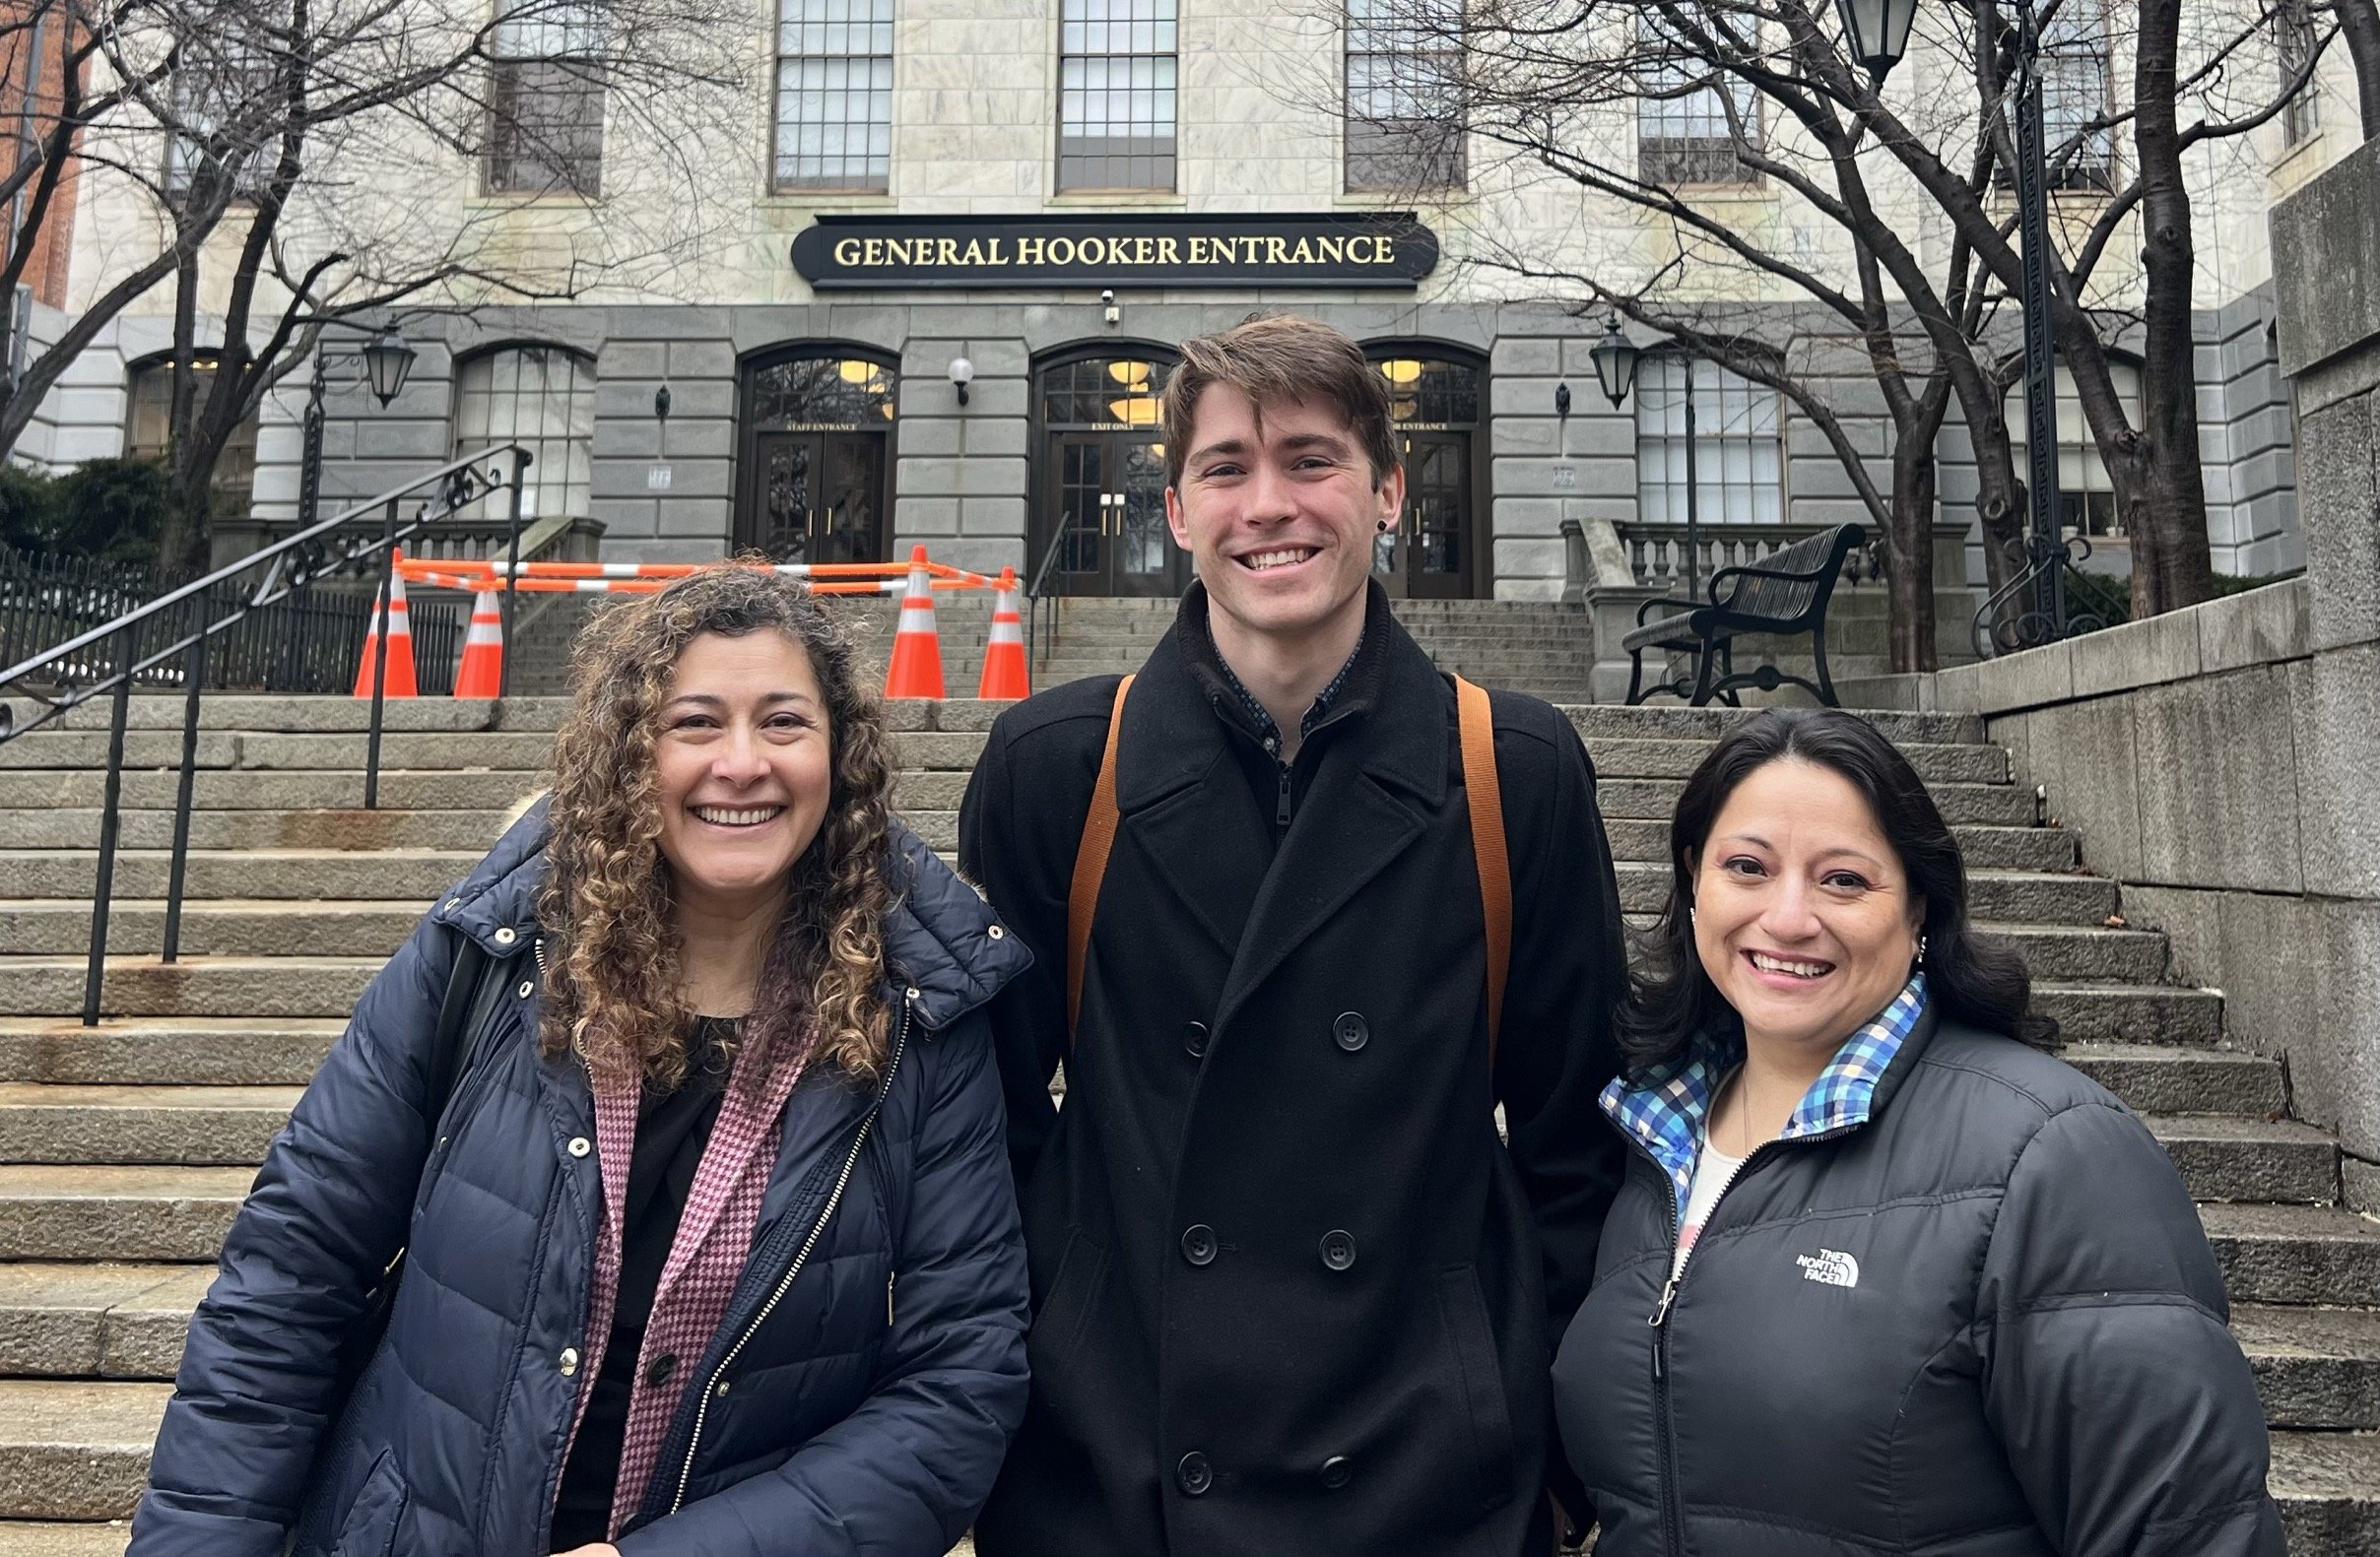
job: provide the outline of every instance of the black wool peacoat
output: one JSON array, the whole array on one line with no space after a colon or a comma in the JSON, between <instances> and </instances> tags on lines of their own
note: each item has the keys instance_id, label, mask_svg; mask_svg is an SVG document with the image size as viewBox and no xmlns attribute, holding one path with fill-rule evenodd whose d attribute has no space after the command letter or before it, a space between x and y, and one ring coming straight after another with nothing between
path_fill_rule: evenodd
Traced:
<instances>
[{"instance_id":1,"label":"black wool peacoat","mask_svg":"<svg viewBox=\"0 0 2380 1557\"><path fill-rule=\"evenodd\" d=\"M1497 693L1491 701L1516 910L1509 986L1492 1070L1487 1025L1485 933L1451 686L1373 594L1362 652L1296 761L1294 816L1285 833L1230 743L1253 740L1218 710L1225 691L1191 666L1208 641L1204 593L1195 586L1129 693L1120 740L1117 833L1096 914L1078 1036L1065 1035L1065 901L1117 685L1112 677L1058 687L1002 715L972 779L960 819L961 864L1036 956L991 1006L1026 1229L1034 1312L1029 1415L976 1530L983 1557L1513 1557L1546 1549L1551 1350L1588 1287L1600 1227L1624 1166L1595 1098L1617 1068L1609 1020L1625 979L1616 886L1583 745L1563 717L1536 698ZM1064 1059L1064 1108L1046 1090Z\"/></svg>"}]
</instances>

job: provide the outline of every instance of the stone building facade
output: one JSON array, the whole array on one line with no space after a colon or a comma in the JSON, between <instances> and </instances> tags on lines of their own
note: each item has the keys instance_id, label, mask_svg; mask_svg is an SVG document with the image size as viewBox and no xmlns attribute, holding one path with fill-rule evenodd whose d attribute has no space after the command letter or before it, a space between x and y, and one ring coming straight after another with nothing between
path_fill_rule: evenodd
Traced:
<instances>
[{"instance_id":1,"label":"stone building facade","mask_svg":"<svg viewBox=\"0 0 2380 1557\"><path fill-rule=\"evenodd\" d=\"M1602 317L1477 264L1485 239L1519 232L1623 250L1644 225L1518 182L1459 138L1407 142L1355 119L1375 90L1365 6L1307 14L1237 0L780 0L772 92L752 105L753 164L717 174L734 219L669 287L605 283L573 302L419 313L402 324L419 355L404 392L388 407L334 377L321 479L326 503L370 494L477 445L522 434L539 448L531 515L593 521L607 559L690 559L757 545L786 557L886 559L918 543L960 565L1042 574L1062 593L1174 593L1187 574L1161 524L1161 451L1149 416L1175 343L1270 306L1328 319L1365 343L1395 391L1415 494L1399 545L1380 559L1395 588L1425 596L1553 600L1576 577L1563 521L1579 523L1596 577L1660 583L1686 504L1684 362L1649 354L1636 393L1617 408L1598 392L1589 357ZM2262 207L2347 136L2292 120L2288 145L2257 143L2263 189L2208 164L2199 368L2210 528L2218 571L2266 575L2300 564L2287 401L2275 364ZM1775 395L1701 364L1690 373L1698 425L1693 489L1701 524L1725 535L1864 518L1846 474L1821 437ZM996 227L1124 222L1184 236L1178 265L1076 264L1064 274L976 285L911 263L832 286L803 273L791 251L826 224L918 223L959 246ZM51 468L139 448L141 378L168 339L163 292L122 316L62 381L17 456ZM1438 253L1420 276L1188 258L1188 236L1249 223L1343 235L1402 209ZM253 508L270 525L298 513L302 374L263 407L254 443ZM2074 522L2106 531L2105 480L2074 415L2061 444ZM1942 522L1971 525L1972 462L1955 417L1942 438ZM1885 481L1886 425L1873 386L1846 377L1836 398ZM85 181L77 286L104 279L108 192ZM510 197L522 169L508 163L499 190L489 167L455 169L475 210ZM605 143L600 97L574 157L634 154ZM2099 534L2102 564L2124 565L2121 535ZM2352 94L2325 83L2343 120Z\"/></svg>"}]
</instances>

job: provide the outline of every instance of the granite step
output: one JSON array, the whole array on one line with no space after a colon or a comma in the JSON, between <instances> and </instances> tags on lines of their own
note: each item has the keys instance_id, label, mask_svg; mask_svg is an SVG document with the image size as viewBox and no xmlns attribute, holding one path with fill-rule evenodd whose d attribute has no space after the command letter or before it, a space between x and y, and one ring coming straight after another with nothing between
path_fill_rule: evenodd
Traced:
<instances>
[{"instance_id":1,"label":"granite step","mask_svg":"<svg viewBox=\"0 0 2380 1557\"><path fill-rule=\"evenodd\" d=\"M154 1383L15 1380L0 1382L0 1517L18 1520L105 1520L129 1516L145 1481L149 1453L172 1387Z\"/></svg>"},{"instance_id":2,"label":"granite step","mask_svg":"<svg viewBox=\"0 0 2380 1557\"><path fill-rule=\"evenodd\" d=\"M0 1521L0 1557L123 1557L132 1532L128 1519L99 1522Z\"/></svg>"},{"instance_id":3,"label":"granite step","mask_svg":"<svg viewBox=\"0 0 2380 1557\"><path fill-rule=\"evenodd\" d=\"M152 958L110 957L104 966L101 990L103 1015L157 1017L209 1016L346 1017L384 957L277 956L261 958L192 958L165 965ZM86 966L84 956L0 957L0 1016L60 1016L81 1012Z\"/></svg>"},{"instance_id":4,"label":"granite step","mask_svg":"<svg viewBox=\"0 0 2380 1557\"><path fill-rule=\"evenodd\" d=\"M2336 1207L2312 1205L2210 1204L2199 1209L2233 1303L2350 1306L2380 1305L2380 1220Z\"/></svg>"},{"instance_id":5,"label":"granite step","mask_svg":"<svg viewBox=\"0 0 2380 1557\"><path fill-rule=\"evenodd\" d=\"M2067 984L2041 982L2033 990L2034 1008L2058 1019L2063 1041L2070 1043L2135 1043L2164 1047L2215 1048L2223 1041L2222 998L2215 992L2170 986Z\"/></svg>"},{"instance_id":6,"label":"granite step","mask_svg":"<svg viewBox=\"0 0 2380 1557\"><path fill-rule=\"evenodd\" d=\"M463 851L475 858L500 837L511 801L501 808L455 810L326 809L269 810L195 810L192 814L189 847L201 851L305 850L365 853L382 850ZM0 810L0 849L85 851L97 849L102 813L94 807ZM170 809L124 809L119 815L119 849L165 850L171 848L174 815Z\"/></svg>"},{"instance_id":7,"label":"granite step","mask_svg":"<svg viewBox=\"0 0 2380 1557\"><path fill-rule=\"evenodd\" d=\"M2273 1427L2341 1430L2380 1430L2380 1310L2365 1308L2315 1308L2244 1304L2233 1306L2230 1325L2255 1368L2270 1423Z\"/></svg>"},{"instance_id":8,"label":"granite step","mask_svg":"<svg viewBox=\"0 0 2380 1557\"><path fill-rule=\"evenodd\" d=\"M1948 783L1929 786L1929 791L1946 821L1955 826L1977 824L2010 827L2030 827L2036 825L2035 801L2032 790L2012 784ZM1598 807L1607 818L1641 818L1666 822L1674 815L1685 787L1684 780L1623 778L1605 778L1598 783Z\"/></svg>"},{"instance_id":9,"label":"granite step","mask_svg":"<svg viewBox=\"0 0 2380 1557\"><path fill-rule=\"evenodd\" d=\"M0 1082L0 1164L255 1166L288 1118L303 1089L293 1086L176 1086Z\"/></svg>"},{"instance_id":10,"label":"granite step","mask_svg":"<svg viewBox=\"0 0 2380 1557\"><path fill-rule=\"evenodd\" d=\"M193 806L205 810L296 811L360 809L364 804L364 774L360 771L258 771L213 770L194 775ZM385 810L451 810L501 811L550 783L548 776L532 770L485 771L421 771L385 768L380 775L378 802ZM104 772L94 770L0 769L0 810L52 808L91 809L103 805ZM170 811L177 802L178 775L170 771L140 771L121 775L121 806L133 809Z\"/></svg>"},{"instance_id":11,"label":"granite step","mask_svg":"<svg viewBox=\"0 0 2380 1557\"><path fill-rule=\"evenodd\" d=\"M211 1087L303 1086L346 1026L345 1015L288 1018L174 1016L106 1019L95 1028L84 1028L75 1017L0 1016L0 1082L52 1084L63 1086L142 1085Z\"/></svg>"},{"instance_id":12,"label":"granite step","mask_svg":"<svg viewBox=\"0 0 2380 1557\"><path fill-rule=\"evenodd\" d=\"M2279 1062L2259 1056L2225 1051L2135 1044L2082 1042L2063 1047L2058 1056L2144 1114L2232 1115L2271 1120L2281 1116L2286 1106L2286 1082Z\"/></svg>"},{"instance_id":13,"label":"granite step","mask_svg":"<svg viewBox=\"0 0 2380 1557\"><path fill-rule=\"evenodd\" d=\"M0 1376L85 1378L171 1382L178 1367L191 1315L218 1272L214 1264L152 1264L19 1262L0 1265Z\"/></svg>"},{"instance_id":14,"label":"granite step","mask_svg":"<svg viewBox=\"0 0 2380 1557\"><path fill-rule=\"evenodd\" d=\"M1967 824L1952 827L1968 869L2071 874L2078 864L2075 836L2058 828L2027 825ZM1669 820L1612 815L1607 808L1605 817L1607 835L1616 859L1667 862L1669 855Z\"/></svg>"},{"instance_id":15,"label":"granite step","mask_svg":"<svg viewBox=\"0 0 2380 1557\"><path fill-rule=\"evenodd\" d=\"M1968 872L1968 903L1970 914L1978 920L2098 927L2118 909L2117 885L2103 878L2080 875L1975 870ZM1616 866L1621 911L1629 913L1658 912L1667 901L1673 880L1669 865L1621 860Z\"/></svg>"},{"instance_id":16,"label":"granite step","mask_svg":"<svg viewBox=\"0 0 2380 1557\"><path fill-rule=\"evenodd\" d=\"M353 899L428 903L466 876L480 861L485 850L192 850L185 859L184 901L243 899ZM0 850L0 890L15 907L29 900L89 897L96 887L97 854L95 850ZM139 899L163 900L170 880L170 851L120 847L114 861L114 900L118 910Z\"/></svg>"},{"instance_id":17,"label":"granite step","mask_svg":"<svg viewBox=\"0 0 2380 1557\"><path fill-rule=\"evenodd\" d=\"M2369 1557L2380 1552L2380 1433L2277 1432L2273 1436L2273 1455L2268 1486L2281 1509L2291 1557Z\"/></svg>"},{"instance_id":18,"label":"granite step","mask_svg":"<svg viewBox=\"0 0 2380 1557\"><path fill-rule=\"evenodd\" d=\"M2297 1122L2251 1119L2225 1115L2152 1115L2145 1121L2175 1161L2192 1196L2200 1201L2330 1204L2339 1199L2339 1147L2330 1135ZM5 1089L0 1089L0 1119L5 1119Z\"/></svg>"},{"instance_id":19,"label":"granite step","mask_svg":"<svg viewBox=\"0 0 2380 1557\"><path fill-rule=\"evenodd\" d=\"M394 900L213 898L184 901L178 950L187 957L391 956L413 932L438 892L461 873L449 873L426 893ZM51 899L32 902L0 898L0 956L69 956L88 951L91 924L89 904ZM153 957L161 953L165 911L163 901L119 895L111 907L107 942L111 955Z\"/></svg>"},{"instance_id":20,"label":"granite step","mask_svg":"<svg viewBox=\"0 0 2380 1557\"><path fill-rule=\"evenodd\" d=\"M253 1167L37 1165L0 1165L0 1246L16 1261L212 1262L254 1177Z\"/></svg>"}]
</instances>

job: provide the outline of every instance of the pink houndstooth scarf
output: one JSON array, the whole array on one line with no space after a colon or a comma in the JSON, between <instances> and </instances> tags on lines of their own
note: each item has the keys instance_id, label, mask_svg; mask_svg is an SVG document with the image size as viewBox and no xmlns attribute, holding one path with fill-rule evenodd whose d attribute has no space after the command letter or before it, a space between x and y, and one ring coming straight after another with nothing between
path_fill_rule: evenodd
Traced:
<instances>
[{"instance_id":1,"label":"pink houndstooth scarf","mask_svg":"<svg viewBox=\"0 0 2380 1557\"><path fill-rule=\"evenodd\" d=\"M760 1091L747 1084L746 1067L760 1062L748 1046L738 1049L715 1123L696 1171L656 1290L631 1390L609 1527L613 1537L640 1505L672 1418L720 1324L747 1261L781 1134L783 1110L813 1047L806 1036L795 1056L773 1070ZM593 1087L605 1216L599 1231L573 1437L601 1371L615 1313L622 1265L623 1212L641 1098L641 1084L595 1077ZM650 1378L651 1361L668 1354L679 1364L657 1383Z\"/></svg>"}]
</instances>

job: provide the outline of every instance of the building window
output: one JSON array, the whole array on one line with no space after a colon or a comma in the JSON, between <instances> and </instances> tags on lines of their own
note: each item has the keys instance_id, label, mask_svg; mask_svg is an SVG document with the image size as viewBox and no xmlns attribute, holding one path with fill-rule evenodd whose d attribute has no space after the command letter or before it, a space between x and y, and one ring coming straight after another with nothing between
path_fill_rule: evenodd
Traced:
<instances>
[{"instance_id":1,"label":"building window","mask_svg":"<svg viewBox=\"0 0 2380 1557\"><path fill-rule=\"evenodd\" d=\"M132 458L162 460L169 454L173 363L168 359L136 367L131 375L126 454ZM245 515L251 510L257 457L258 419L252 412L233 428L217 461L210 487L210 513L219 517ZM210 354L194 357L193 415L211 392L218 364Z\"/></svg>"},{"instance_id":2,"label":"building window","mask_svg":"<svg viewBox=\"0 0 2380 1557\"><path fill-rule=\"evenodd\" d=\"M780 361L760 369L753 378L751 419L756 425L768 430L819 431L880 430L894 418L896 369L865 359L813 357Z\"/></svg>"},{"instance_id":3,"label":"building window","mask_svg":"<svg viewBox=\"0 0 2380 1557\"><path fill-rule=\"evenodd\" d=\"M2273 18L2278 73L2283 85L2305 73L2319 52L2320 33L2303 0L2282 0ZM2304 85L2284 103L2281 117L2283 147L2292 148L2311 138L2320 128L2320 94L2315 80L2308 74Z\"/></svg>"},{"instance_id":4,"label":"building window","mask_svg":"<svg viewBox=\"0 0 2380 1557\"><path fill-rule=\"evenodd\" d=\"M590 198L600 193L605 100L604 71L598 58L600 23L593 7L574 5L531 9L504 17L496 28L485 184L489 193L564 193Z\"/></svg>"},{"instance_id":5,"label":"building window","mask_svg":"<svg viewBox=\"0 0 2380 1557\"><path fill-rule=\"evenodd\" d=\"M2099 0L2069 0L2050 11L2041 31L2043 155L2053 161L2049 185L2052 190L2104 192L2113 189L2115 173L2115 132L2106 121L2112 112L2113 89L2107 14ZM2000 168L1995 175L2002 184L2014 184L2013 173Z\"/></svg>"},{"instance_id":6,"label":"building window","mask_svg":"<svg viewBox=\"0 0 2380 1557\"><path fill-rule=\"evenodd\" d=\"M2058 435L2058 511L2061 528L2093 538L2121 538L2126 534L2110 479L2084 418L2073 378L2064 366L2055 369L2056 421ZM2010 389L2005 412L2011 434L2012 456L2018 481L2025 481L2029 467L2024 390L2021 381ZM2139 369L2125 362L2110 362L2108 371L2128 423L2139 425L2141 395Z\"/></svg>"},{"instance_id":7,"label":"building window","mask_svg":"<svg viewBox=\"0 0 2380 1557\"><path fill-rule=\"evenodd\" d=\"M272 104L277 88L275 51L231 35L212 45L194 37L185 60L172 78L171 95L175 121L166 143L165 184L167 196L178 199L189 194L200 170L218 161L231 163L232 199L255 200L265 189L279 159L281 123L278 113L258 113L257 104Z\"/></svg>"},{"instance_id":8,"label":"building window","mask_svg":"<svg viewBox=\"0 0 2380 1557\"><path fill-rule=\"evenodd\" d=\"M454 451L457 458L495 444L520 443L534 455L522 487L523 521L557 516L585 517L588 513L595 394L592 362L559 347L527 346L500 349L466 360L458 370ZM472 517L503 517L506 499L498 492L469 511Z\"/></svg>"},{"instance_id":9,"label":"building window","mask_svg":"<svg viewBox=\"0 0 2380 1557\"><path fill-rule=\"evenodd\" d=\"M1694 497L1699 524L1776 524L1784 520L1782 419L1779 394L1714 363L1665 353L1645 355L1638 367L1636 408L1639 520L1646 524L1684 524L1688 506L1687 380L1690 370Z\"/></svg>"},{"instance_id":10,"label":"building window","mask_svg":"<svg viewBox=\"0 0 2380 1557\"><path fill-rule=\"evenodd\" d=\"M1644 50L1652 62L1641 72L1637 117L1639 179L1658 185L1742 184L1756 182L1760 174L1738 157L1738 126L1745 146L1755 149L1762 145L1759 97L1750 85L1698 59L1685 56L1668 57L1660 40L1647 34Z\"/></svg>"},{"instance_id":11,"label":"building window","mask_svg":"<svg viewBox=\"0 0 2380 1557\"><path fill-rule=\"evenodd\" d=\"M1462 83L1462 0L1350 0L1347 17L1345 176L1349 192L1463 187L1466 179L1466 129Z\"/></svg>"},{"instance_id":12,"label":"building window","mask_svg":"<svg viewBox=\"0 0 2380 1557\"><path fill-rule=\"evenodd\" d=\"M882 193L889 189L891 111L892 81L892 0L780 0L774 183L779 190L839 190Z\"/></svg>"},{"instance_id":13,"label":"building window","mask_svg":"<svg viewBox=\"0 0 2380 1557\"><path fill-rule=\"evenodd\" d=\"M1174 0L1062 0L1058 189L1172 189L1176 179L1176 35Z\"/></svg>"}]
</instances>

